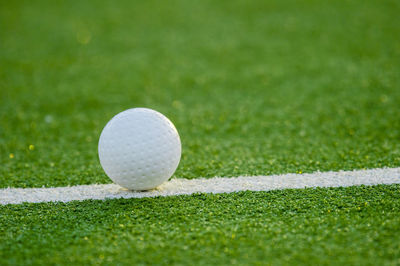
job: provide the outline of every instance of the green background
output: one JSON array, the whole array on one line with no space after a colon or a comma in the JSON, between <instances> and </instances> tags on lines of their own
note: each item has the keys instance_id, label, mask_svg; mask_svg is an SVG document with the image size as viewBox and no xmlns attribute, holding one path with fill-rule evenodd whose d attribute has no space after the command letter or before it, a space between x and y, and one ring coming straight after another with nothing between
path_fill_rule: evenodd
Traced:
<instances>
[{"instance_id":1,"label":"green background","mask_svg":"<svg viewBox=\"0 0 400 266\"><path fill-rule=\"evenodd\" d=\"M158 110L171 119L179 131L183 146L182 160L175 176L186 178L247 175L263 175L291 172L305 172L361 168L392 167L400 165L400 26L399 1L175 1L92 1L1 1L0 8L0 165L0 187L59 186L110 182L101 169L97 156L97 140L106 122L119 112L132 107L146 107ZM29 145L34 145L34 150L29 150Z\"/></svg>"},{"instance_id":2,"label":"green background","mask_svg":"<svg viewBox=\"0 0 400 266\"><path fill-rule=\"evenodd\" d=\"M146 107L158 110L171 119L180 133L183 149L181 163L175 174L176 178L275 174L400 166L400 2L384 0L318 1L298 0L271 1L257 0L243 1L211 0L121 1L94 0L82 1L12 1L0 0L0 187L47 187L111 182L102 171L97 158L97 141L103 126L116 114L131 107ZM400 265L399 240L399 185L382 186L252 192L212 195L205 194L160 198L30 204L0 206L0 265L81 264L85 265L178 264L241 264Z\"/></svg>"}]
</instances>

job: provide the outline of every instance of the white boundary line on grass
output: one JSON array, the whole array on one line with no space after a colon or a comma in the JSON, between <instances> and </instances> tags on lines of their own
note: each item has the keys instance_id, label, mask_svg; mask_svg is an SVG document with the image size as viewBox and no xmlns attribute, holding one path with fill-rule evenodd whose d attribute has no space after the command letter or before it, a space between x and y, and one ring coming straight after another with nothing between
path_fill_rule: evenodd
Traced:
<instances>
[{"instance_id":1,"label":"white boundary line on grass","mask_svg":"<svg viewBox=\"0 0 400 266\"><path fill-rule=\"evenodd\" d=\"M187 179L173 179L165 183L156 189L144 192L130 191L126 190L115 184L106 184L84 185L65 187L43 188L10 188L0 189L0 205L11 204L19 204L25 202L35 203L46 202L67 202L77 200L79 201L92 199L99 200L118 198L135 198L165 196L184 195L188 195L196 193L229 193L241 191L263 191L287 189L297 189L315 187L342 187L364 185L393 184L400 184L400 168L384 168L378 169L348 171L330 172L317 172L309 174L289 174L266 176L227 177L203 178L189 180Z\"/></svg>"}]
</instances>

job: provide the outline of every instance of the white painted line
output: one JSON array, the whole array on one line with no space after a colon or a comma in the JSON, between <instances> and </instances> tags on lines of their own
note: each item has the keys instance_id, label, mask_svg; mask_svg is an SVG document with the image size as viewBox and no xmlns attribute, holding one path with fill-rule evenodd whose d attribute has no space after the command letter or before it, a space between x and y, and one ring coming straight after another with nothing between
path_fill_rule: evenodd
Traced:
<instances>
[{"instance_id":1,"label":"white painted line","mask_svg":"<svg viewBox=\"0 0 400 266\"><path fill-rule=\"evenodd\" d=\"M257 176L235 177L230 178L222 177L218 177L206 179L202 178L189 180L187 179L172 179L154 190L144 192L130 191L126 190L115 184L91 185L84 185L68 187L42 188L12 188L0 189L0 204L19 204L25 202L35 203L44 202L66 202L76 200L82 200L95 199L100 200L118 198L137 198L163 196L186 195L197 193L228 193L242 191L264 191L296 188L319 187L343 187L361 185L394 184L400 184L400 168L384 168L378 169L349 171L329 172L318 172L310 174L288 174L268 176Z\"/></svg>"}]
</instances>

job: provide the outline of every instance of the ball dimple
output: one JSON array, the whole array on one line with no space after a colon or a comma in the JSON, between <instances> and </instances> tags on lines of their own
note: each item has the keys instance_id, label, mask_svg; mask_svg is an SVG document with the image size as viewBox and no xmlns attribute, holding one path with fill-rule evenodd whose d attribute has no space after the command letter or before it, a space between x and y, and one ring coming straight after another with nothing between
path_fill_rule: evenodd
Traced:
<instances>
[{"instance_id":1,"label":"ball dimple","mask_svg":"<svg viewBox=\"0 0 400 266\"><path fill-rule=\"evenodd\" d=\"M135 108L124 111L118 114L110 120L102 131L99 142L99 157L101 165L108 176L116 183L127 188L135 190L144 190L154 188L170 178L178 166L181 154L181 145L179 136L173 124L163 115L153 110L144 108Z\"/></svg>"}]
</instances>

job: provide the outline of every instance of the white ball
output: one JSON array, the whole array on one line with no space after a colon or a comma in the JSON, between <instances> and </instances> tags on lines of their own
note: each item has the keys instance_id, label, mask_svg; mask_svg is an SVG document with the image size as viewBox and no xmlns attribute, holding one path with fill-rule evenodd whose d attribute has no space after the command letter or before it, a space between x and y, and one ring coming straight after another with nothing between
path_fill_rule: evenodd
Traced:
<instances>
[{"instance_id":1,"label":"white ball","mask_svg":"<svg viewBox=\"0 0 400 266\"><path fill-rule=\"evenodd\" d=\"M166 181L173 175L179 163L181 155L181 142L177 131L171 121L159 112L145 108L133 108L122 112L113 117L104 128L100 136L98 148L100 163L105 172L111 180L123 187L133 190L146 190L154 188Z\"/></svg>"}]
</instances>

